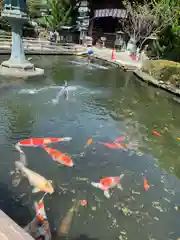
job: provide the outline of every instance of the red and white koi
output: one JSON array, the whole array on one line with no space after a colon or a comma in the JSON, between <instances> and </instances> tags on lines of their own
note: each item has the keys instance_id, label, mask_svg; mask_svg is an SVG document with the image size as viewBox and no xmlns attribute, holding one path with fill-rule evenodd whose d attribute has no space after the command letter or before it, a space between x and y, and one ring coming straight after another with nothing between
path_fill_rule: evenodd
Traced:
<instances>
[{"instance_id":1,"label":"red and white koi","mask_svg":"<svg viewBox=\"0 0 180 240\"><path fill-rule=\"evenodd\" d=\"M119 137L115 140L112 142L117 143L123 142L126 138L126 136L121 136Z\"/></svg>"},{"instance_id":2,"label":"red and white koi","mask_svg":"<svg viewBox=\"0 0 180 240\"><path fill-rule=\"evenodd\" d=\"M46 219L47 219L47 215L46 215L44 203L42 198L39 202L35 202L34 204L36 213L36 217L40 220L42 221Z\"/></svg>"},{"instance_id":3,"label":"red and white koi","mask_svg":"<svg viewBox=\"0 0 180 240\"><path fill-rule=\"evenodd\" d=\"M118 177L119 176L113 177L106 177L102 179L101 178L99 183L93 182L91 182L91 185L97 188L99 188L104 191L104 195L108 198L110 198L110 194L109 190L112 188L116 187L120 189L121 190L123 190L122 185L120 183L121 180L124 176L124 174L122 174Z\"/></svg>"},{"instance_id":4,"label":"red and white koi","mask_svg":"<svg viewBox=\"0 0 180 240\"><path fill-rule=\"evenodd\" d=\"M72 159L67 155L66 154L59 151L53 148L50 148L46 146L43 146L43 149L51 156L53 160L57 162L66 166L71 167L74 165Z\"/></svg>"},{"instance_id":5,"label":"red and white koi","mask_svg":"<svg viewBox=\"0 0 180 240\"><path fill-rule=\"evenodd\" d=\"M18 142L15 146L15 147L20 153L24 153L23 152L21 148L21 146L30 147L35 147L47 145L52 143L68 141L71 141L72 139L71 137L57 138L53 138L49 137L51 138L31 138L22 140Z\"/></svg>"},{"instance_id":6,"label":"red and white koi","mask_svg":"<svg viewBox=\"0 0 180 240\"><path fill-rule=\"evenodd\" d=\"M158 131L154 130L152 130L152 133L160 137L161 135Z\"/></svg>"}]
</instances>

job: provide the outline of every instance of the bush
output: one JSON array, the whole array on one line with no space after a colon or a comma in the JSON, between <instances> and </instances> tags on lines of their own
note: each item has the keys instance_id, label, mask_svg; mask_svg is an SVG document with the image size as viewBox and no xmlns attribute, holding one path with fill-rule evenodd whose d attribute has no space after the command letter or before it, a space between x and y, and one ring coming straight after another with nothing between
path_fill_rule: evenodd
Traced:
<instances>
[{"instance_id":1,"label":"bush","mask_svg":"<svg viewBox=\"0 0 180 240\"><path fill-rule=\"evenodd\" d=\"M176 86L179 86L180 84L180 63L172 61L164 60L149 60L144 62L142 70L149 74L156 79L160 81L168 82Z\"/></svg>"}]
</instances>

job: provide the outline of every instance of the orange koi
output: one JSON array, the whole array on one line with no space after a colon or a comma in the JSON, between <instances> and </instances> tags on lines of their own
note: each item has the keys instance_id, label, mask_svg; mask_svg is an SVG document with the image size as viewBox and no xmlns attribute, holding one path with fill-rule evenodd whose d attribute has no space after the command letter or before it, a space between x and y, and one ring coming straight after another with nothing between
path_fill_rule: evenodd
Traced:
<instances>
[{"instance_id":1,"label":"orange koi","mask_svg":"<svg viewBox=\"0 0 180 240\"><path fill-rule=\"evenodd\" d=\"M146 178L144 176L144 187L145 191L148 191L150 187Z\"/></svg>"},{"instance_id":2,"label":"orange koi","mask_svg":"<svg viewBox=\"0 0 180 240\"><path fill-rule=\"evenodd\" d=\"M161 136L161 134L155 130L152 130L153 133L158 136Z\"/></svg>"},{"instance_id":3,"label":"orange koi","mask_svg":"<svg viewBox=\"0 0 180 240\"><path fill-rule=\"evenodd\" d=\"M100 142L98 143L102 144L107 147L113 149L124 149L124 147L119 143L108 143L104 142Z\"/></svg>"},{"instance_id":4,"label":"orange koi","mask_svg":"<svg viewBox=\"0 0 180 240\"><path fill-rule=\"evenodd\" d=\"M87 145L90 145L92 143L93 139L91 138L90 138L87 143Z\"/></svg>"},{"instance_id":5,"label":"orange koi","mask_svg":"<svg viewBox=\"0 0 180 240\"><path fill-rule=\"evenodd\" d=\"M85 148L91 144L93 140L91 137L89 140L88 138L87 144L83 147Z\"/></svg>"},{"instance_id":6,"label":"orange koi","mask_svg":"<svg viewBox=\"0 0 180 240\"><path fill-rule=\"evenodd\" d=\"M71 167L74 165L72 159L67 155L53 148L50 148L46 146L41 147L51 156L53 160L57 162L66 166Z\"/></svg>"}]
</instances>

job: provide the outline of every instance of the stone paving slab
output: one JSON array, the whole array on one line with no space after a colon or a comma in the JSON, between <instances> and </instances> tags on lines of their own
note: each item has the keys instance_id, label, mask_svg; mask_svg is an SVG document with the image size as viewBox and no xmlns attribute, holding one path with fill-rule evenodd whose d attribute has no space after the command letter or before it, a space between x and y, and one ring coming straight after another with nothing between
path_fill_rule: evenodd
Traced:
<instances>
[{"instance_id":1,"label":"stone paving slab","mask_svg":"<svg viewBox=\"0 0 180 240\"><path fill-rule=\"evenodd\" d=\"M34 240L34 238L33 238L18 225L1 210L0 211L0 240Z\"/></svg>"},{"instance_id":2,"label":"stone paving slab","mask_svg":"<svg viewBox=\"0 0 180 240\"><path fill-rule=\"evenodd\" d=\"M124 66L128 68L128 67L130 68L134 67L136 69L140 69L142 65L142 62L140 61L132 60L130 56L127 53L123 52L119 52L115 51L116 60L114 62L119 64L120 66ZM111 49L105 48L99 49L95 47L93 47L94 53L97 57L101 58L110 62L112 61L111 59L112 51Z\"/></svg>"}]
</instances>

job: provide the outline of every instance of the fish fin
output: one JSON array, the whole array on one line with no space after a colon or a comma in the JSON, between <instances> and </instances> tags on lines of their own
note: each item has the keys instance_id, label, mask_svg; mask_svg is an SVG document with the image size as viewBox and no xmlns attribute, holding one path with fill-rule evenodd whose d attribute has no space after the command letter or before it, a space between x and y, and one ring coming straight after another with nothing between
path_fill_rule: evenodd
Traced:
<instances>
[{"instance_id":1,"label":"fish fin","mask_svg":"<svg viewBox=\"0 0 180 240\"><path fill-rule=\"evenodd\" d=\"M68 142L72 140L72 137L65 137L64 136L63 141L67 141Z\"/></svg>"},{"instance_id":2,"label":"fish fin","mask_svg":"<svg viewBox=\"0 0 180 240\"><path fill-rule=\"evenodd\" d=\"M100 183L91 182L91 184L93 187L100 188L101 190L102 187Z\"/></svg>"},{"instance_id":3,"label":"fish fin","mask_svg":"<svg viewBox=\"0 0 180 240\"><path fill-rule=\"evenodd\" d=\"M68 100L68 90L65 90L64 92L64 96L65 100Z\"/></svg>"},{"instance_id":4,"label":"fish fin","mask_svg":"<svg viewBox=\"0 0 180 240\"><path fill-rule=\"evenodd\" d=\"M111 198L109 197L111 196L109 190L105 190L104 192L104 196L107 198Z\"/></svg>"},{"instance_id":5,"label":"fish fin","mask_svg":"<svg viewBox=\"0 0 180 240\"><path fill-rule=\"evenodd\" d=\"M22 179L22 174L21 176L20 172L15 172L15 175L12 181L13 186L16 187L19 185Z\"/></svg>"},{"instance_id":6,"label":"fish fin","mask_svg":"<svg viewBox=\"0 0 180 240\"><path fill-rule=\"evenodd\" d=\"M20 160L19 161L23 164L25 165L23 166L27 166L27 161L26 156L24 152L20 152Z\"/></svg>"},{"instance_id":7,"label":"fish fin","mask_svg":"<svg viewBox=\"0 0 180 240\"><path fill-rule=\"evenodd\" d=\"M36 193L41 191L41 190L35 187L34 189L33 187L32 193Z\"/></svg>"},{"instance_id":8,"label":"fish fin","mask_svg":"<svg viewBox=\"0 0 180 240\"><path fill-rule=\"evenodd\" d=\"M65 88L69 86L68 85L67 81L63 81L65 82L64 85Z\"/></svg>"},{"instance_id":9,"label":"fish fin","mask_svg":"<svg viewBox=\"0 0 180 240\"><path fill-rule=\"evenodd\" d=\"M121 190L122 192L123 190L123 188L121 184L117 184L117 188Z\"/></svg>"},{"instance_id":10,"label":"fish fin","mask_svg":"<svg viewBox=\"0 0 180 240\"><path fill-rule=\"evenodd\" d=\"M119 180L121 180L124 176L124 174L122 174L119 176Z\"/></svg>"}]
</instances>

